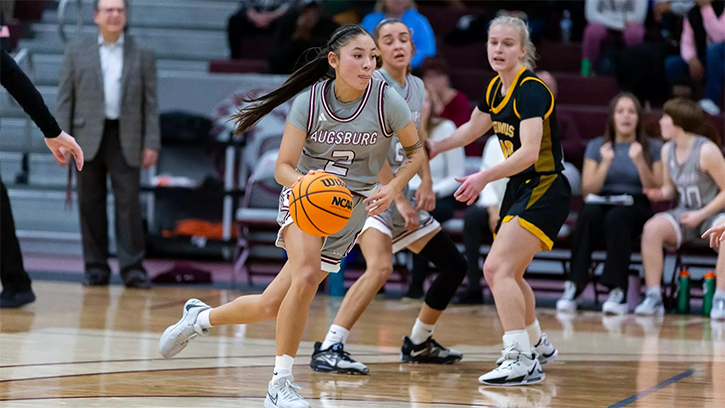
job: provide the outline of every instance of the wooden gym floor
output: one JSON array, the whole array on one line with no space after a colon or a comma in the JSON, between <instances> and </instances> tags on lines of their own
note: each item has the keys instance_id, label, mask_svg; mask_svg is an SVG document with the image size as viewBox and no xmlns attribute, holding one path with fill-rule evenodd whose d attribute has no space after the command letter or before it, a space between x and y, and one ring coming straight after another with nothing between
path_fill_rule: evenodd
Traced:
<instances>
[{"instance_id":1,"label":"wooden gym floor","mask_svg":"<svg viewBox=\"0 0 725 408\"><path fill-rule=\"evenodd\" d=\"M435 330L437 341L464 351L464 361L452 366L402 365L397 359L402 336L410 331L420 304L375 300L349 337L348 351L371 368L370 376L347 376L313 373L308 366L314 340L322 340L341 300L318 295L314 302L294 371L297 383L305 388L301 392L314 407L452 408L459 407L725 407L725 322L714 322L698 316L666 316L663 320L626 317L603 318L598 312L580 312L572 318L558 317L553 309L540 308L538 316L551 341L561 350L558 361L545 365L546 381L529 387L481 387L476 377L493 368L495 359L500 355L501 330L493 306L450 307ZM37 302L21 310L0 310L0 406L5 407L162 407L261 407L274 362L274 320L253 325L214 328L210 337L198 338L175 359L165 360L156 351L160 332L179 319L184 301L195 296L214 306L240 295L231 291L160 288L148 291L128 290L116 285L109 288L86 288L76 283L34 282Z\"/></svg>"}]
</instances>

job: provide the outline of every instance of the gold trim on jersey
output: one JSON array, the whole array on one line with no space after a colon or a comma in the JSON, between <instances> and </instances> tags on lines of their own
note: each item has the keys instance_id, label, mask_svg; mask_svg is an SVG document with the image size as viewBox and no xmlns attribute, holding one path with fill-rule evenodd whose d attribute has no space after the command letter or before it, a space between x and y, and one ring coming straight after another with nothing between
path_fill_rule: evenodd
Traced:
<instances>
[{"instance_id":1,"label":"gold trim on jersey","mask_svg":"<svg viewBox=\"0 0 725 408\"><path fill-rule=\"evenodd\" d=\"M543 129L538 158L534 165L535 170L538 172L552 172L556 171L556 166L553 153L553 146L551 130L551 119L545 119L542 124Z\"/></svg>"},{"instance_id":2,"label":"gold trim on jersey","mask_svg":"<svg viewBox=\"0 0 725 408\"><path fill-rule=\"evenodd\" d=\"M528 203L526 209L530 208L537 200L543 196L556 179L558 175L556 174L552 174L548 175L544 175L540 176L539 182L537 186L533 189ZM527 182L531 180L527 180Z\"/></svg>"},{"instance_id":3,"label":"gold trim on jersey","mask_svg":"<svg viewBox=\"0 0 725 408\"><path fill-rule=\"evenodd\" d=\"M492 101L491 99L491 110L494 114L498 114L507 104L511 98L512 94L518 83L520 76L526 71L526 67L524 65L519 71L516 75L512 83L507 91L505 96L501 102L498 106L493 106L493 102L495 101L496 92ZM496 89L497 93L503 81L500 80L500 76L498 76L494 80L499 79L499 85Z\"/></svg>"},{"instance_id":4,"label":"gold trim on jersey","mask_svg":"<svg viewBox=\"0 0 725 408\"><path fill-rule=\"evenodd\" d=\"M514 99L513 105L513 109L514 113L518 119L521 119L520 115L516 107L516 100Z\"/></svg>"},{"instance_id":5,"label":"gold trim on jersey","mask_svg":"<svg viewBox=\"0 0 725 408\"><path fill-rule=\"evenodd\" d=\"M554 96L552 92L546 84L540 79L532 76L533 77L528 77L524 79L520 82L522 86L526 81L530 80L534 80L542 84L549 92L551 96L551 105L544 117L544 119L548 119L548 118L551 114L553 111L555 102L554 100ZM520 119L520 117L517 113L517 117L519 117ZM514 107L515 109L515 105L514 103Z\"/></svg>"}]
</instances>

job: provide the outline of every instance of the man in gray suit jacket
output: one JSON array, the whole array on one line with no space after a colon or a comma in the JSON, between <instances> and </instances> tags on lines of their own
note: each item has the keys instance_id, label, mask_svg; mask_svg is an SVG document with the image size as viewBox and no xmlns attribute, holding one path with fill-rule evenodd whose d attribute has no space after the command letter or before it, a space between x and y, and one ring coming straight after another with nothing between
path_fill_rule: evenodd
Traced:
<instances>
[{"instance_id":1,"label":"man in gray suit jacket","mask_svg":"<svg viewBox=\"0 0 725 408\"><path fill-rule=\"evenodd\" d=\"M83 39L68 47L63 60L57 104L57 118L62 128L68 129L76 138L86 155L86 163L83 171L78 174L79 205L85 267L85 285L107 285L110 277L106 204L107 188L107 174L109 174L115 198L115 223L120 273L127 287L149 288L150 282L142 263L145 253L145 249L140 200L140 167L146 169L156 163L160 146L160 133L157 100L157 80L155 56L152 50L144 49L123 32L126 22L126 5L124 0L96 0L94 18L100 33Z\"/></svg>"}]
</instances>

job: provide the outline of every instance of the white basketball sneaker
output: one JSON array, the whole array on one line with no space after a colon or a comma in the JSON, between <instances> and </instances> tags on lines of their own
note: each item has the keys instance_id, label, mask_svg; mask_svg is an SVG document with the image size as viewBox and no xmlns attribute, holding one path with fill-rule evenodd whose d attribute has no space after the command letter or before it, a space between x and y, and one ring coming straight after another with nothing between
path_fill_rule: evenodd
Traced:
<instances>
[{"instance_id":1,"label":"white basketball sneaker","mask_svg":"<svg viewBox=\"0 0 725 408\"><path fill-rule=\"evenodd\" d=\"M536 356L536 353L531 351L522 351L518 349L518 344L513 344L504 350L502 353L504 360L501 365L490 372L479 377L479 382L483 384L507 386L535 384L544 380L545 376L542 370L541 365Z\"/></svg>"},{"instance_id":2,"label":"white basketball sneaker","mask_svg":"<svg viewBox=\"0 0 725 408\"><path fill-rule=\"evenodd\" d=\"M714 297L712 308L710 314L711 319L725 319L725 297Z\"/></svg>"},{"instance_id":3,"label":"white basketball sneaker","mask_svg":"<svg viewBox=\"0 0 725 408\"><path fill-rule=\"evenodd\" d=\"M264 404L264 408L309 408L310 404L305 401L298 393L297 391L303 388L293 383L294 379L291 373L288 375L282 376L275 381L270 382L267 395Z\"/></svg>"},{"instance_id":4,"label":"white basketball sneaker","mask_svg":"<svg viewBox=\"0 0 725 408\"><path fill-rule=\"evenodd\" d=\"M536 352L538 361L543 365L550 361L553 361L558 355L558 351L548 340L546 333L542 333L540 338L537 344L532 349ZM498 358L497 365L501 365L505 360L505 356L503 356Z\"/></svg>"},{"instance_id":5,"label":"white basketball sneaker","mask_svg":"<svg viewBox=\"0 0 725 408\"><path fill-rule=\"evenodd\" d=\"M577 288L576 284L572 281L565 281L565 287L564 292L561 298L557 301L556 306L557 311L573 313L577 311L578 305L577 292Z\"/></svg>"},{"instance_id":6,"label":"white basketball sneaker","mask_svg":"<svg viewBox=\"0 0 725 408\"><path fill-rule=\"evenodd\" d=\"M174 325L167 328L162 335L159 342L159 350L163 357L170 358L182 351L187 345L189 341L198 335L207 336L209 333L208 329L200 327L197 323L197 318L200 312L212 308L198 299L190 299L185 304L182 318Z\"/></svg>"},{"instance_id":7,"label":"white basketball sneaker","mask_svg":"<svg viewBox=\"0 0 725 408\"><path fill-rule=\"evenodd\" d=\"M643 316L664 315L665 311L661 295L653 293L648 293L645 298L635 309L635 314L638 315Z\"/></svg>"},{"instance_id":8,"label":"white basketball sneaker","mask_svg":"<svg viewBox=\"0 0 725 408\"><path fill-rule=\"evenodd\" d=\"M616 288L610 291L609 296L603 305L602 310L605 314L620 315L626 315L629 311L626 299L626 295L624 291L620 288Z\"/></svg>"}]
</instances>

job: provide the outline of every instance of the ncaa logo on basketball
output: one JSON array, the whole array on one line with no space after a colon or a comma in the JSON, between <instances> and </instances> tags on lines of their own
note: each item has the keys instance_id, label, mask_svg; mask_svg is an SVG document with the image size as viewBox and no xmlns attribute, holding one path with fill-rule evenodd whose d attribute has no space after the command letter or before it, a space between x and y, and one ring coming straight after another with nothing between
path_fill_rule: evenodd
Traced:
<instances>
[{"instance_id":1,"label":"ncaa logo on basketball","mask_svg":"<svg viewBox=\"0 0 725 408\"><path fill-rule=\"evenodd\" d=\"M331 205L340 207L345 208L352 211L353 207L352 201L346 198L342 197L334 196L332 200L332 201Z\"/></svg>"},{"instance_id":2,"label":"ncaa logo on basketball","mask_svg":"<svg viewBox=\"0 0 725 408\"><path fill-rule=\"evenodd\" d=\"M322 184L327 188L336 187L346 187L345 183L341 180L337 178L329 178L321 180Z\"/></svg>"}]
</instances>

